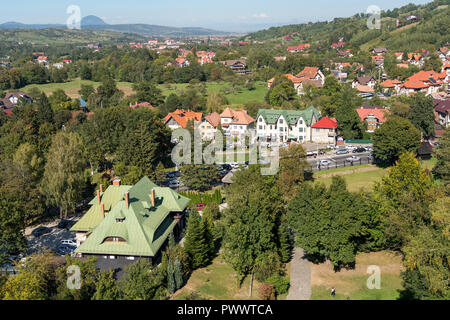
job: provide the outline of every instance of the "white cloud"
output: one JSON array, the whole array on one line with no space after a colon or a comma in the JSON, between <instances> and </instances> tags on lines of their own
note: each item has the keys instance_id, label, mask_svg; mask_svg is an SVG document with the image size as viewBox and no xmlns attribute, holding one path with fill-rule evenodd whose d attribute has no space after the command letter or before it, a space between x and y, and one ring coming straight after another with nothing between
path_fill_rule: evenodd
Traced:
<instances>
[{"instance_id":1,"label":"white cloud","mask_svg":"<svg viewBox=\"0 0 450 320\"><path fill-rule=\"evenodd\" d=\"M261 19L265 19L269 17L268 14L264 13L260 13L258 14L253 14L253 17L256 18Z\"/></svg>"}]
</instances>

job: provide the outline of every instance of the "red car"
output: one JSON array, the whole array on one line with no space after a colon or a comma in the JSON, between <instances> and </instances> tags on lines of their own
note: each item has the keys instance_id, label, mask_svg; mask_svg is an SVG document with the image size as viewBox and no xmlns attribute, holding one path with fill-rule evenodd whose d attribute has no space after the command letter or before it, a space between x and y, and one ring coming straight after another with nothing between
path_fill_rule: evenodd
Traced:
<instances>
[{"instance_id":1,"label":"red car","mask_svg":"<svg viewBox=\"0 0 450 320\"><path fill-rule=\"evenodd\" d=\"M199 211L203 211L205 209L206 205L203 203L199 203L195 205L195 210Z\"/></svg>"}]
</instances>

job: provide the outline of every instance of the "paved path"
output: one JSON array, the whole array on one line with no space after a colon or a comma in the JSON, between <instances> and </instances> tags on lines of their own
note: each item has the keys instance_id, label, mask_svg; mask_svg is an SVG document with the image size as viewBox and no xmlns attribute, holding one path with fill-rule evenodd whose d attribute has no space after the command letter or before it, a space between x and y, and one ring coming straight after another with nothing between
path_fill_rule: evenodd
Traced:
<instances>
[{"instance_id":1,"label":"paved path","mask_svg":"<svg viewBox=\"0 0 450 320\"><path fill-rule=\"evenodd\" d=\"M291 263L290 280L290 288L289 293L286 300L309 300L311 295L311 272L308 260L304 258L304 251L299 248L295 248L294 255L293 259Z\"/></svg>"}]
</instances>

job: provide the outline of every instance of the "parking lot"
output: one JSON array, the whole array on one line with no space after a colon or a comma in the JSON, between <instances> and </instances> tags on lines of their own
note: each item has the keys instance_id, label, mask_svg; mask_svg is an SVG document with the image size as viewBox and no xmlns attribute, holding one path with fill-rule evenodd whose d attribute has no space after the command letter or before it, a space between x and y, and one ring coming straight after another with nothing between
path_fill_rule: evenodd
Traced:
<instances>
[{"instance_id":1,"label":"parking lot","mask_svg":"<svg viewBox=\"0 0 450 320\"><path fill-rule=\"evenodd\" d=\"M44 249L48 249L56 254L61 255L65 255L57 248L60 248L63 240L75 240L75 232L70 231L66 229L62 229L58 228L59 220L53 222L36 226L32 228L27 228L26 235L27 243L28 241L27 255L32 254ZM37 237L30 233L38 227L45 227L50 229L50 233L43 234ZM70 220L74 223L80 218L75 218Z\"/></svg>"}]
</instances>

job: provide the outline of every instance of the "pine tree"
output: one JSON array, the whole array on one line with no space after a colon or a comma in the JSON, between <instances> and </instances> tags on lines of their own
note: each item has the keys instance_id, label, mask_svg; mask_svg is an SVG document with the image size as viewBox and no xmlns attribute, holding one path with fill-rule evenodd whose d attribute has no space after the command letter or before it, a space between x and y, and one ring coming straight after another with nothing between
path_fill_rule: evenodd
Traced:
<instances>
[{"instance_id":1,"label":"pine tree","mask_svg":"<svg viewBox=\"0 0 450 320\"><path fill-rule=\"evenodd\" d=\"M282 262L285 263L289 262L292 256L292 250L294 242L294 239L290 231L286 222L282 223L279 229L280 252L280 257Z\"/></svg>"},{"instance_id":2,"label":"pine tree","mask_svg":"<svg viewBox=\"0 0 450 320\"><path fill-rule=\"evenodd\" d=\"M184 247L190 258L192 268L195 269L205 266L209 260L210 246L207 242L202 224L202 220L197 210L190 213L187 227L185 243Z\"/></svg>"},{"instance_id":3,"label":"pine tree","mask_svg":"<svg viewBox=\"0 0 450 320\"><path fill-rule=\"evenodd\" d=\"M177 290L181 288L182 287L184 283L182 270L180 262L178 258L176 258L174 266L174 272L175 286Z\"/></svg>"},{"instance_id":4,"label":"pine tree","mask_svg":"<svg viewBox=\"0 0 450 320\"><path fill-rule=\"evenodd\" d=\"M167 288L169 293L172 294L176 291L176 286L174 276L174 269L172 265L171 261L169 261L167 271Z\"/></svg>"},{"instance_id":5,"label":"pine tree","mask_svg":"<svg viewBox=\"0 0 450 320\"><path fill-rule=\"evenodd\" d=\"M39 125L41 125L45 123L46 122L53 124L54 124L54 115L53 110L47 97L45 93L41 93L37 101L37 117Z\"/></svg>"}]
</instances>

